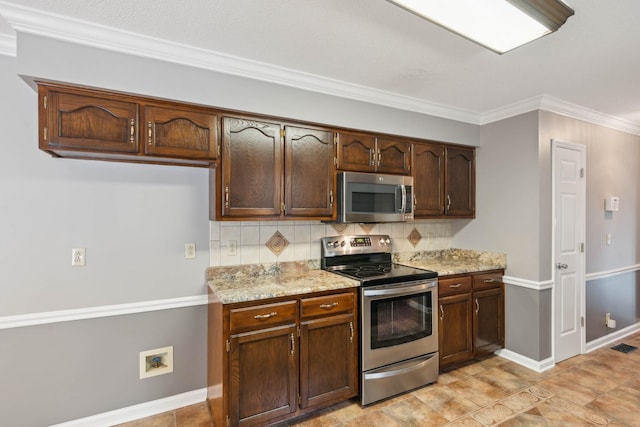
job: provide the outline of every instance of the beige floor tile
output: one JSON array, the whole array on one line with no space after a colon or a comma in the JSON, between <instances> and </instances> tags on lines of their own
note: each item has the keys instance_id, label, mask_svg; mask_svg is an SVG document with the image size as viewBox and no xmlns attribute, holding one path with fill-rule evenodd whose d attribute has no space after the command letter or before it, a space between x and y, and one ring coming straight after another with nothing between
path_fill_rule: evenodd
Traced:
<instances>
[{"instance_id":1,"label":"beige floor tile","mask_svg":"<svg viewBox=\"0 0 640 427\"><path fill-rule=\"evenodd\" d=\"M495 367L492 367L475 375L474 377L494 386L508 393L517 391L533 385L533 381L527 380Z\"/></svg>"},{"instance_id":2,"label":"beige floor tile","mask_svg":"<svg viewBox=\"0 0 640 427\"><path fill-rule=\"evenodd\" d=\"M118 425L117 427L175 427L175 416L174 412L168 412L160 414L154 416L134 421Z\"/></svg>"},{"instance_id":3,"label":"beige floor tile","mask_svg":"<svg viewBox=\"0 0 640 427\"><path fill-rule=\"evenodd\" d=\"M383 408L382 411L403 426L441 426L447 424L448 420L439 414L419 399L413 396L407 396L407 397Z\"/></svg>"},{"instance_id":4,"label":"beige floor tile","mask_svg":"<svg viewBox=\"0 0 640 427\"><path fill-rule=\"evenodd\" d=\"M485 406L508 395L501 389L479 379L474 377L470 377L463 381L459 381L449 384L450 388L469 400L480 406Z\"/></svg>"},{"instance_id":5,"label":"beige floor tile","mask_svg":"<svg viewBox=\"0 0 640 427\"><path fill-rule=\"evenodd\" d=\"M480 406L467 399L449 387L444 386L439 388L429 387L425 387L413 393L416 397L435 411L440 415L450 421L452 421L480 408Z\"/></svg>"},{"instance_id":6,"label":"beige floor tile","mask_svg":"<svg viewBox=\"0 0 640 427\"><path fill-rule=\"evenodd\" d=\"M176 427L211 427L213 426L208 407L205 402L197 405L193 405L175 410L175 417Z\"/></svg>"}]
</instances>

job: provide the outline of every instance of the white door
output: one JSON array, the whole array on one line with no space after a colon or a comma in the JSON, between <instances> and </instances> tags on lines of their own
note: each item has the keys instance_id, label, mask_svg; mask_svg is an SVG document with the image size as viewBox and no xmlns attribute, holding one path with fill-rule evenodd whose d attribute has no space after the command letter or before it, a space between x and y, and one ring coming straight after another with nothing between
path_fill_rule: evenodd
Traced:
<instances>
[{"instance_id":1,"label":"white door","mask_svg":"<svg viewBox=\"0 0 640 427\"><path fill-rule=\"evenodd\" d=\"M586 183L585 175L586 149L584 145L573 144L552 140L553 175L553 221L554 227L553 244L554 248L553 271L553 340L554 362L558 362L584 352L585 338L583 320L585 307L584 254L585 224L585 203Z\"/></svg>"}]
</instances>

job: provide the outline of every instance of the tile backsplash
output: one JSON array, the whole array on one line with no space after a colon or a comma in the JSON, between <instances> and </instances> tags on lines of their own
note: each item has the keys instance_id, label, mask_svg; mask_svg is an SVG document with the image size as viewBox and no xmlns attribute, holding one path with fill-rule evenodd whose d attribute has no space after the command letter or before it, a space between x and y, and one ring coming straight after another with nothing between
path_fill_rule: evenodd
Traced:
<instances>
[{"instance_id":1,"label":"tile backsplash","mask_svg":"<svg viewBox=\"0 0 640 427\"><path fill-rule=\"evenodd\" d=\"M316 221L284 221L280 222L268 221L210 221L210 267L244 264L268 263L293 261L316 260L320 258L320 238L328 236L360 234L386 234L391 237L394 253L408 253L428 250L447 249L451 247L451 223L446 220L417 220L413 222L369 224L327 224Z\"/></svg>"}]
</instances>

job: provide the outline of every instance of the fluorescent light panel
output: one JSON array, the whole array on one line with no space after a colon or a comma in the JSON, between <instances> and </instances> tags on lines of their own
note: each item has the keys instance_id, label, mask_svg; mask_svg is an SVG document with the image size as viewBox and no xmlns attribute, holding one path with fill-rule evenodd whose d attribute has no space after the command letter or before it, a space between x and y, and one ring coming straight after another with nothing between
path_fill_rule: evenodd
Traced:
<instances>
[{"instance_id":1,"label":"fluorescent light panel","mask_svg":"<svg viewBox=\"0 0 640 427\"><path fill-rule=\"evenodd\" d=\"M402 7L441 26L499 53L503 53L550 33L553 30L548 28L507 0L388 0Z\"/></svg>"}]
</instances>

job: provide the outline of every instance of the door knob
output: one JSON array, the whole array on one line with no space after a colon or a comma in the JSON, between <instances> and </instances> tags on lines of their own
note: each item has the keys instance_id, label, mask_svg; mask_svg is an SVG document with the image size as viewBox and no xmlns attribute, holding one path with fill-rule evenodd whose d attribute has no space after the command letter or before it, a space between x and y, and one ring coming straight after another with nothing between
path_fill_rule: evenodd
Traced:
<instances>
[{"instance_id":1,"label":"door knob","mask_svg":"<svg viewBox=\"0 0 640 427\"><path fill-rule=\"evenodd\" d=\"M568 267L568 265L563 263L559 263L559 261L556 265L557 269L567 269Z\"/></svg>"}]
</instances>

